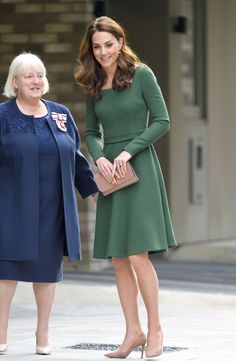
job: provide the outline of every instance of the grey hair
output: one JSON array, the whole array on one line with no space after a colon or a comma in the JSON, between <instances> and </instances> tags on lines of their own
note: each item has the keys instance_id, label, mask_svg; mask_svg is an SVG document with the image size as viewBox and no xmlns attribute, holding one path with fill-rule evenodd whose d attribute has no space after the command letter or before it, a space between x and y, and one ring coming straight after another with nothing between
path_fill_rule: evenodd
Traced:
<instances>
[{"instance_id":1,"label":"grey hair","mask_svg":"<svg viewBox=\"0 0 236 361\"><path fill-rule=\"evenodd\" d=\"M37 55L30 53L24 52L14 58L10 65L7 79L5 84L4 91L3 95L9 98L14 97L18 94L16 94L16 89L14 88L13 81L14 77L19 76L23 74L30 68L32 68L43 73L44 79L44 86L43 95L47 93L49 90L49 85L48 80L46 74L46 69L42 61Z\"/></svg>"}]
</instances>

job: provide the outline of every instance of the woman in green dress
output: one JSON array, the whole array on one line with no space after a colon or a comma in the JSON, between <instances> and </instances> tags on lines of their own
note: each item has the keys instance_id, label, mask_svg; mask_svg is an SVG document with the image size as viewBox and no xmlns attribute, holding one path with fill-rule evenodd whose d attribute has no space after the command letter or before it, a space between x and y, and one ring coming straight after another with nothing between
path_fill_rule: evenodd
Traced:
<instances>
[{"instance_id":1,"label":"woman in green dress","mask_svg":"<svg viewBox=\"0 0 236 361\"><path fill-rule=\"evenodd\" d=\"M126 38L123 28L113 19L103 16L90 23L82 40L78 58L79 66L74 77L86 92L86 140L89 151L102 175L111 183L126 176L126 162L130 161L139 178L139 182L105 197L100 193L98 197L95 236L94 257L101 259L111 258L115 271L117 288L126 323L126 332L120 348L105 355L111 358L125 358L137 346L142 346L141 358L146 343L146 357L155 357L163 352L163 338L158 309L158 279L148 255L152 253L165 252L176 244L171 222L163 177L153 143L169 130L169 117L162 94L152 70L141 62L127 44ZM138 314L138 305L137 301L138 291L140 291L147 310L148 328L147 336L143 333ZM148 123L149 113L152 118L152 125Z\"/></svg>"}]
</instances>

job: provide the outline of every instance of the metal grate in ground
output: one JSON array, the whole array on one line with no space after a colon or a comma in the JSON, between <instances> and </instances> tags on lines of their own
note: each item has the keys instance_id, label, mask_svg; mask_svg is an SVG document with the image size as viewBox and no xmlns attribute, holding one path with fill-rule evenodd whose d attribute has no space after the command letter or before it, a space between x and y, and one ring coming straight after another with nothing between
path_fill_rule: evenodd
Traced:
<instances>
[{"instance_id":1,"label":"metal grate in ground","mask_svg":"<svg viewBox=\"0 0 236 361\"><path fill-rule=\"evenodd\" d=\"M107 344L89 343L79 343L79 344L68 346L65 348L84 350L94 350L98 351L102 350L107 351L112 351L116 349L116 348L120 346L119 344ZM173 347L164 347L164 353L180 351L185 349L187 348L184 348L172 346ZM136 351L140 351L140 346L133 350Z\"/></svg>"}]
</instances>

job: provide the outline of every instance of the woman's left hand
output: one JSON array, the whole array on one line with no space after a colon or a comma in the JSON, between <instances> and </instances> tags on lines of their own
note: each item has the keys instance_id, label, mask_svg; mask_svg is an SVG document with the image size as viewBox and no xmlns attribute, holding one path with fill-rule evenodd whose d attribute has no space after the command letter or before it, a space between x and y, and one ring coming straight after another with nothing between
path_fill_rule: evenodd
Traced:
<instances>
[{"instance_id":1,"label":"woman's left hand","mask_svg":"<svg viewBox=\"0 0 236 361\"><path fill-rule=\"evenodd\" d=\"M122 151L114 160L112 172L112 175L114 175L116 171L117 171L121 178L123 178L126 176L127 172L126 164L131 158L131 154L126 151Z\"/></svg>"}]
</instances>

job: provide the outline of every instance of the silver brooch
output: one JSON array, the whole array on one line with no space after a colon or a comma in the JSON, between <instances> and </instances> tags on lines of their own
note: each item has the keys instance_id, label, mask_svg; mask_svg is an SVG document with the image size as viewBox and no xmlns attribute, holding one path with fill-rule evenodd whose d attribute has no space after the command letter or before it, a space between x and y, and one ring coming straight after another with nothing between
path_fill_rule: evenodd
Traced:
<instances>
[{"instance_id":1,"label":"silver brooch","mask_svg":"<svg viewBox=\"0 0 236 361\"><path fill-rule=\"evenodd\" d=\"M67 128L65 124L67 121L67 114L52 112L51 115L52 115L52 119L55 121L57 126L61 131L66 132L67 130Z\"/></svg>"}]
</instances>

